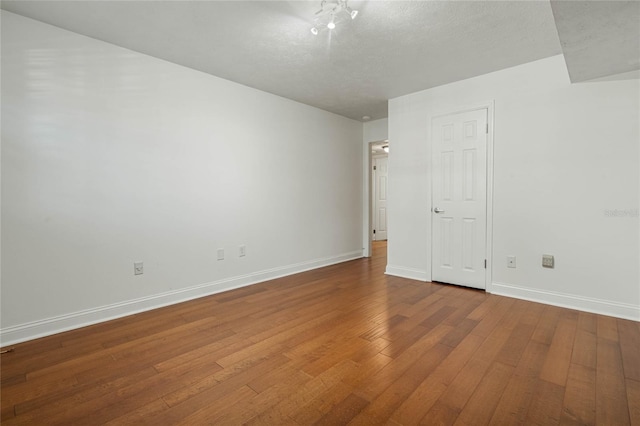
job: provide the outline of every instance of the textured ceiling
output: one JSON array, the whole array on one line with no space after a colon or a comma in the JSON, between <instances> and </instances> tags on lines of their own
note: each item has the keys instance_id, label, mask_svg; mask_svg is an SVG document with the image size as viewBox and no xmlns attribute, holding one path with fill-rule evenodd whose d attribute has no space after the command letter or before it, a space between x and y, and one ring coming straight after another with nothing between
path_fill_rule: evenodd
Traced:
<instances>
[{"instance_id":1,"label":"textured ceiling","mask_svg":"<svg viewBox=\"0 0 640 426\"><path fill-rule=\"evenodd\" d=\"M318 1L10 1L4 0L3 9L120 46L163 59L358 120L366 115L374 119L387 117L387 99L562 53L550 2L544 1L350 1L349 5L360 11L356 20L340 22L334 31L325 30L315 37L310 32L314 15L321 5Z\"/></svg>"},{"instance_id":2,"label":"textured ceiling","mask_svg":"<svg viewBox=\"0 0 640 426\"><path fill-rule=\"evenodd\" d=\"M640 1L559 1L553 0L551 4L570 77L572 82L579 82L640 69Z\"/></svg>"}]
</instances>

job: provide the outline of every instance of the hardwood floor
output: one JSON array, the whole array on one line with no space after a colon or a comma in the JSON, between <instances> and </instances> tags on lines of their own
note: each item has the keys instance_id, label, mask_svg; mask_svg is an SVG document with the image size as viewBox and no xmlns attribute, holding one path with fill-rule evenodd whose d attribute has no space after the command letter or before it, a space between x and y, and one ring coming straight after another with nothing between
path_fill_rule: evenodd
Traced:
<instances>
[{"instance_id":1,"label":"hardwood floor","mask_svg":"<svg viewBox=\"0 0 640 426\"><path fill-rule=\"evenodd\" d=\"M372 425L445 424L548 425L561 424L640 425L640 323L497 296L470 289L385 276L386 244L376 243L373 258L352 261L17 345L15 351L1 355L2 424L74 425L83 424L209 424Z\"/></svg>"}]
</instances>

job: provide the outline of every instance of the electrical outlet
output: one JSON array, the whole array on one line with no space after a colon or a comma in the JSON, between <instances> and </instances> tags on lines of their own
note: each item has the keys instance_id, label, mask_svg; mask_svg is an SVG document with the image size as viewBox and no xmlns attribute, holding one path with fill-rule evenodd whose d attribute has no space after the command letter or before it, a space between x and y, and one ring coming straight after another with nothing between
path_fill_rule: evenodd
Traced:
<instances>
[{"instance_id":1,"label":"electrical outlet","mask_svg":"<svg viewBox=\"0 0 640 426\"><path fill-rule=\"evenodd\" d=\"M507 256L507 267L510 268L516 268L516 256Z\"/></svg>"},{"instance_id":2,"label":"electrical outlet","mask_svg":"<svg viewBox=\"0 0 640 426\"><path fill-rule=\"evenodd\" d=\"M546 268L554 268L554 256L552 255L546 255L546 254L542 256L542 266Z\"/></svg>"},{"instance_id":3,"label":"electrical outlet","mask_svg":"<svg viewBox=\"0 0 640 426\"><path fill-rule=\"evenodd\" d=\"M244 245L240 245L239 248L239 257L243 257L246 256L246 246Z\"/></svg>"},{"instance_id":4,"label":"electrical outlet","mask_svg":"<svg viewBox=\"0 0 640 426\"><path fill-rule=\"evenodd\" d=\"M143 262L134 262L134 275L142 275L144 272Z\"/></svg>"},{"instance_id":5,"label":"electrical outlet","mask_svg":"<svg viewBox=\"0 0 640 426\"><path fill-rule=\"evenodd\" d=\"M224 260L224 248L220 248L218 249L217 250L217 260Z\"/></svg>"}]
</instances>

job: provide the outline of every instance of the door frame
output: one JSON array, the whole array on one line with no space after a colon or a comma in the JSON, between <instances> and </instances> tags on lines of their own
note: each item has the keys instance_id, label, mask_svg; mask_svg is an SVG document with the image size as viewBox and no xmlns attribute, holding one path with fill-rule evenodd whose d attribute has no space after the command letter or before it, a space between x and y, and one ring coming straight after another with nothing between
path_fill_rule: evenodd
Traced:
<instances>
[{"instance_id":1,"label":"door frame","mask_svg":"<svg viewBox=\"0 0 640 426\"><path fill-rule=\"evenodd\" d=\"M428 154L429 158L428 167L429 189L430 193L429 201L428 218L429 230L431 237L433 230L433 217L432 213L433 205L432 146L433 136L433 120L445 116L484 109L487 110L487 122L488 126L487 143L487 150L486 215L486 234L485 247L487 263L485 278L485 291L492 294L492 276L493 254L492 250L493 244L493 197L494 175L494 100L477 104L455 107L428 117ZM429 248L429 267L427 268L429 275L429 281L432 281L433 273L433 240L428 242Z\"/></svg>"},{"instance_id":2,"label":"door frame","mask_svg":"<svg viewBox=\"0 0 640 426\"><path fill-rule=\"evenodd\" d=\"M373 175L372 171L373 163L373 155L372 153L373 145L382 143L383 142L388 143L388 139L372 141L365 144L365 149L367 150L365 158L366 162L365 196L366 212L365 218L367 222L365 225L367 235L364 240L365 246L363 249L363 257L372 257L373 251L372 247L373 245L373 203Z\"/></svg>"}]
</instances>

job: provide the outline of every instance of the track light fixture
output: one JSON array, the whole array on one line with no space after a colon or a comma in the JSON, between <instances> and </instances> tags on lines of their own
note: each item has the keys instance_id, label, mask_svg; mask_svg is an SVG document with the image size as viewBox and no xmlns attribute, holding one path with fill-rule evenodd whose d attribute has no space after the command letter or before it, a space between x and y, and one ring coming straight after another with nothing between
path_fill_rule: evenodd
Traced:
<instances>
[{"instance_id":1,"label":"track light fixture","mask_svg":"<svg viewBox=\"0 0 640 426\"><path fill-rule=\"evenodd\" d=\"M325 26L330 30L336 29L336 22L340 21L344 17L348 16L352 20L356 18L358 14L358 10L355 10L348 6L347 1L349 0L322 0L321 3L320 10L315 13L314 21L316 25L310 30L313 35L318 35L319 31Z\"/></svg>"}]
</instances>

